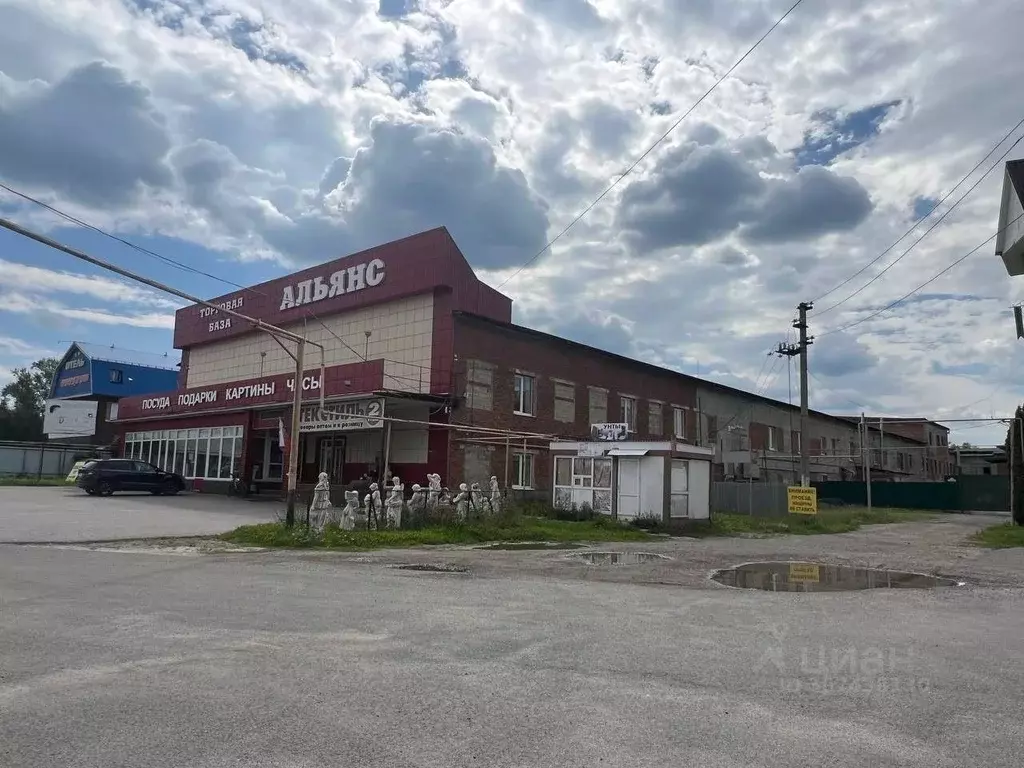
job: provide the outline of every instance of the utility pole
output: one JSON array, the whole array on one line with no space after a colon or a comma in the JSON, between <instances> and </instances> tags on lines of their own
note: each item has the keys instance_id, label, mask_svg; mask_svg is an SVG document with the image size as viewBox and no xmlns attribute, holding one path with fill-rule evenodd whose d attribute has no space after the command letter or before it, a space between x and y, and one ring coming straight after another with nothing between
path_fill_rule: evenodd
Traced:
<instances>
[{"instance_id":1,"label":"utility pole","mask_svg":"<svg viewBox=\"0 0 1024 768\"><path fill-rule=\"evenodd\" d=\"M808 346L813 343L813 337L807 336L807 312L814 307L812 302L801 302L798 306L799 317L792 326L799 330L800 396L801 400L800 407L801 454L800 458L801 486L806 487L810 486L809 469L809 446L806 438L808 418Z\"/></svg>"},{"instance_id":2,"label":"utility pole","mask_svg":"<svg viewBox=\"0 0 1024 768\"><path fill-rule=\"evenodd\" d=\"M800 368L799 374L800 400L800 485L807 488L810 484L809 469L809 444L807 436L808 410L808 372L807 349L809 345L813 343L813 337L807 336L807 312L814 307L812 302L803 302L798 305L799 318L793 322L793 327L799 330L799 341L795 344L779 344L774 354L790 357L798 356Z\"/></svg>"}]
</instances>

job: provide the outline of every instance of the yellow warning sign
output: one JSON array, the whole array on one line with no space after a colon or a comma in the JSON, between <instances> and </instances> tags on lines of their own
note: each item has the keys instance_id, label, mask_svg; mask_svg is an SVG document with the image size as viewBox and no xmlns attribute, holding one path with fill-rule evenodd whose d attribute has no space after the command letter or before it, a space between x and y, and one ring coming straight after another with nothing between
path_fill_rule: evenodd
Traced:
<instances>
[{"instance_id":1,"label":"yellow warning sign","mask_svg":"<svg viewBox=\"0 0 1024 768\"><path fill-rule=\"evenodd\" d=\"M83 460L75 463L72 468L70 472L66 478L66 482L70 483L75 482L78 476L81 469L88 461Z\"/></svg>"},{"instance_id":2,"label":"yellow warning sign","mask_svg":"<svg viewBox=\"0 0 1024 768\"><path fill-rule=\"evenodd\" d=\"M816 489L812 487L797 487L787 487L788 508L789 514L800 514L813 515L817 514L817 502Z\"/></svg>"},{"instance_id":3,"label":"yellow warning sign","mask_svg":"<svg viewBox=\"0 0 1024 768\"><path fill-rule=\"evenodd\" d=\"M799 582L813 582L815 583L820 581L820 575L819 566L814 564L798 563L794 563L789 565L789 573L788 580L790 583Z\"/></svg>"}]
</instances>

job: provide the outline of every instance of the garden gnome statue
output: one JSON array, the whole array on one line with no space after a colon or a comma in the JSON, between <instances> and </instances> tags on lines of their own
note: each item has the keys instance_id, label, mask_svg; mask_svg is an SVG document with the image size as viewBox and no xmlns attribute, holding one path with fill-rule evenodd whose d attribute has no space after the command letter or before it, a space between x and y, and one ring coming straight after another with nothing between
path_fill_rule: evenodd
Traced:
<instances>
[{"instance_id":1,"label":"garden gnome statue","mask_svg":"<svg viewBox=\"0 0 1024 768\"><path fill-rule=\"evenodd\" d=\"M469 489L466 483L461 483L459 487L459 493L454 497L453 501L455 506L456 516L459 522L465 521L467 518L469 503Z\"/></svg>"},{"instance_id":2,"label":"garden gnome statue","mask_svg":"<svg viewBox=\"0 0 1024 768\"><path fill-rule=\"evenodd\" d=\"M370 492L364 497L364 503L366 508L367 522L367 530L377 530L380 516L383 512L381 505L381 495L379 491L379 487L377 483L371 483L370 488Z\"/></svg>"},{"instance_id":3,"label":"garden gnome statue","mask_svg":"<svg viewBox=\"0 0 1024 768\"><path fill-rule=\"evenodd\" d=\"M309 513L309 522L310 528L316 531L322 531L325 525L331 521L333 509L330 497L330 488L329 475L325 472L320 472L318 482L315 487Z\"/></svg>"},{"instance_id":4,"label":"garden gnome statue","mask_svg":"<svg viewBox=\"0 0 1024 768\"><path fill-rule=\"evenodd\" d=\"M496 512L500 511L501 505L501 495L497 477L495 476L491 476L490 481L490 495L489 499L491 511Z\"/></svg>"},{"instance_id":5,"label":"garden gnome statue","mask_svg":"<svg viewBox=\"0 0 1024 768\"><path fill-rule=\"evenodd\" d=\"M343 530L354 530L356 526L356 518L359 513L359 496L358 491L350 491L345 491L346 504L341 513L340 526Z\"/></svg>"},{"instance_id":6,"label":"garden gnome statue","mask_svg":"<svg viewBox=\"0 0 1024 768\"><path fill-rule=\"evenodd\" d=\"M404 502L404 487L397 476L393 478L393 483L386 503L387 519L387 528L399 529L401 525L402 509Z\"/></svg>"},{"instance_id":7,"label":"garden gnome statue","mask_svg":"<svg viewBox=\"0 0 1024 768\"><path fill-rule=\"evenodd\" d=\"M422 487L418 484L413 484L412 489L412 495L409 504L410 517L414 523L421 523L426 513L426 494Z\"/></svg>"},{"instance_id":8,"label":"garden gnome statue","mask_svg":"<svg viewBox=\"0 0 1024 768\"><path fill-rule=\"evenodd\" d=\"M427 474L428 484L427 505L432 510L436 508L439 502L441 493L441 479L439 474Z\"/></svg>"}]
</instances>

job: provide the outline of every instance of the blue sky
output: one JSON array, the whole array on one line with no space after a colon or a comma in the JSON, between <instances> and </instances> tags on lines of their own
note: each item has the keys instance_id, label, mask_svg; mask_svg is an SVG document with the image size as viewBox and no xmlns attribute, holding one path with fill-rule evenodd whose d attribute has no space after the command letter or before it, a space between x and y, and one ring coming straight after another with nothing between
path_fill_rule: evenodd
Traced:
<instances>
[{"instance_id":1,"label":"blue sky","mask_svg":"<svg viewBox=\"0 0 1024 768\"><path fill-rule=\"evenodd\" d=\"M341 4L296 4L266 0L258 8L233 0L7 0L0 16L0 181L159 254L246 286L433 226L446 225L482 278L513 296L518 323L786 399L784 368L765 376L765 352L787 338L796 303L827 293L874 259L954 186L1021 116L1009 98L1024 76L1010 17L1019 10L1013 0L806 3L554 248L516 272L654 142L789 5L778 0L740 0L728 8L698 0L357 0ZM816 305L812 405L829 410L969 418L1005 414L1024 398L1016 373L1022 362L1008 307L1024 295L987 247L905 304L839 333L919 284L994 232L1001 174L997 168L936 230L902 257L914 235ZM170 349L173 301L6 232L0 234L0 376L76 339L160 352ZM98 256L205 297L229 292L231 285L183 270L57 218L18 198L0 195L3 214ZM965 431L971 442L1000 439L998 428Z\"/></svg>"}]
</instances>

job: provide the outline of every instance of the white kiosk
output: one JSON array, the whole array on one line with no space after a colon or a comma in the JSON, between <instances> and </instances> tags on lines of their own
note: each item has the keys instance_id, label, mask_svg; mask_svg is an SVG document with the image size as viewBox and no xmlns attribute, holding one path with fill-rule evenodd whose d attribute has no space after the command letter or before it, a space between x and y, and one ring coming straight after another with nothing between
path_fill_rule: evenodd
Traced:
<instances>
[{"instance_id":1,"label":"white kiosk","mask_svg":"<svg viewBox=\"0 0 1024 768\"><path fill-rule=\"evenodd\" d=\"M670 525L673 521L709 519L711 465L715 450L676 441L633 441L614 439L585 441L553 441L548 447L553 457L553 503L556 509L589 506L599 513L624 520L640 517L656 518ZM594 435L621 435L616 430L595 428L614 425L595 425Z\"/></svg>"}]
</instances>

